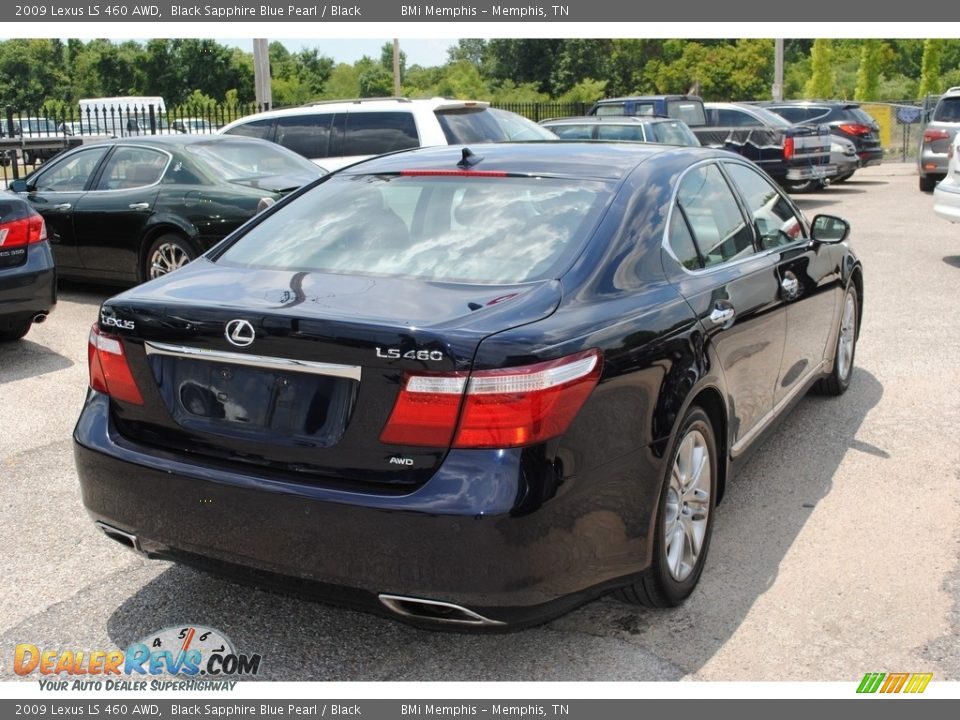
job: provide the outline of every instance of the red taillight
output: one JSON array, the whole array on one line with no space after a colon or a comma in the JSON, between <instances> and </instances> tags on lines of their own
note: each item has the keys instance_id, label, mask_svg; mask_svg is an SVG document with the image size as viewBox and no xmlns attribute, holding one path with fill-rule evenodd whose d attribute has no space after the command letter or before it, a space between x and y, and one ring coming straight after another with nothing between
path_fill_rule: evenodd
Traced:
<instances>
[{"instance_id":1,"label":"red taillight","mask_svg":"<svg viewBox=\"0 0 960 720\"><path fill-rule=\"evenodd\" d=\"M926 129L923 134L923 141L926 143L942 140L949 139L950 135L946 130L940 129Z\"/></svg>"},{"instance_id":2,"label":"red taillight","mask_svg":"<svg viewBox=\"0 0 960 720\"><path fill-rule=\"evenodd\" d=\"M0 247L6 248L19 247L39 242L48 238L43 217L32 211L25 217L0 224Z\"/></svg>"},{"instance_id":3,"label":"red taillight","mask_svg":"<svg viewBox=\"0 0 960 720\"><path fill-rule=\"evenodd\" d=\"M789 160L793 157L795 152L795 148L794 139L791 137L787 137L784 142L783 154L785 160Z\"/></svg>"},{"instance_id":4,"label":"red taillight","mask_svg":"<svg viewBox=\"0 0 960 720\"><path fill-rule=\"evenodd\" d=\"M847 124L842 124L838 125L839 129L848 134L862 136L868 135L872 132L872 128L868 125L857 123L849 123Z\"/></svg>"},{"instance_id":5,"label":"red taillight","mask_svg":"<svg viewBox=\"0 0 960 720\"><path fill-rule=\"evenodd\" d=\"M120 337L106 334L99 330L98 325L94 324L91 328L88 345L89 384L92 389L107 394L112 398L134 404L143 405L143 400L127 362Z\"/></svg>"},{"instance_id":6,"label":"red taillight","mask_svg":"<svg viewBox=\"0 0 960 720\"><path fill-rule=\"evenodd\" d=\"M383 443L439 447L451 445L457 448L495 448L516 447L537 443L563 434L598 382L602 367L602 357L596 349L554 360L522 367L474 372L467 378L466 374L430 375L407 374L394 408L380 438Z\"/></svg>"}]
</instances>

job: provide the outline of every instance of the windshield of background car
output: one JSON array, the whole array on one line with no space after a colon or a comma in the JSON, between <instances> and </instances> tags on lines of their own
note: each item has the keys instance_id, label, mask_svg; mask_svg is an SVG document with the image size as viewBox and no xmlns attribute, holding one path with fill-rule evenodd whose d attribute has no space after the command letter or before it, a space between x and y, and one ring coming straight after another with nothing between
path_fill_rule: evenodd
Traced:
<instances>
[{"instance_id":1,"label":"windshield of background car","mask_svg":"<svg viewBox=\"0 0 960 720\"><path fill-rule=\"evenodd\" d=\"M942 98L937 105L932 118L934 121L951 122L960 122L960 96L952 97Z\"/></svg>"},{"instance_id":2,"label":"windshield of background car","mask_svg":"<svg viewBox=\"0 0 960 720\"><path fill-rule=\"evenodd\" d=\"M234 141L228 141L192 143L185 146L184 150L195 157L211 169L215 176L229 180L306 173L316 177L320 172L315 164L276 145L265 143Z\"/></svg>"},{"instance_id":3,"label":"windshield of background car","mask_svg":"<svg viewBox=\"0 0 960 720\"><path fill-rule=\"evenodd\" d=\"M652 123L651 128L655 138L658 143L673 145L688 146L700 146L700 142L696 136L685 123L678 121L667 121L663 122Z\"/></svg>"},{"instance_id":4,"label":"windshield of background car","mask_svg":"<svg viewBox=\"0 0 960 720\"><path fill-rule=\"evenodd\" d=\"M334 177L279 209L234 242L215 260L232 266L363 275L409 276L426 280L472 283L513 284L555 277L582 248L614 188L603 182L550 178L407 175L343 175Z\"/></svg>"},{"instance_id":5,"label":"windshield of background car","mask_svg":"<svg viewBox=\"0 0 960 720\"><path fill-rule=\"evenodd\" d=\"M501 124L495 115L486 108L479 107L436 109L435 114L449 145L482 143L487 142L505 142L511 140L510 134Z\"/></svg>"}]
</instances>

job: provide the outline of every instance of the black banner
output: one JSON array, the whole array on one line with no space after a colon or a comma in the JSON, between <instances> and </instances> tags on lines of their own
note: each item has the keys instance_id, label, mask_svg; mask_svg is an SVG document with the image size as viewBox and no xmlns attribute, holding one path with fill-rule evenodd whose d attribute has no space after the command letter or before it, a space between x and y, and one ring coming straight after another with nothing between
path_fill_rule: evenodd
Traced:
<instances>
[{"instance_id":1,"label":"black banner","mask_svg":"<svg viewBox=\"0 0 960 720\"><path fill-rule=\"evenodd\" d=\"M735 19L788 22L798 22L829 19L830 23L857 22L859 31L864 32L862 7L855 3L839 4L822 0L806 0L803 4L772 5L766 0L739 0L733 3L625 3L620 0L554 0L542 3L513 0L506 2L418 2L414 0L345 0L333 3L310 0L208 0L204 2L173 2L169 0L149 0L143 2L67 0L5 4L0 9L0 23L89 22L165 22L281 22L292 23L391 22L575 23L592 22L730 22ZM960 5L924 0L908 5L875 5L870 8L870 22L895 22L922 17L937 17L937 26L924 27L924 32L936 32L955 16L960 17Z\"/></svg>"}]
</instances>

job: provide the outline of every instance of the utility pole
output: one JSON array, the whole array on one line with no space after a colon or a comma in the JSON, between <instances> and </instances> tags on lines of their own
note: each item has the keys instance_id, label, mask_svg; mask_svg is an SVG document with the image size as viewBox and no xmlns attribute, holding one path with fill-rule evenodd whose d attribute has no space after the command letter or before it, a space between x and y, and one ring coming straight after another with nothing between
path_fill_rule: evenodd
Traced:
<instances>
[{"instance_id":1,"label":"utility pole","mask_svg":"<svg viewBox=\"0 0 960 720\"><path fill-rule=\"evenodd\" d=\"M393 65L394 87L394 97L401 97L400 57L399 38L393 38Z\"/></svg>"},{"instance_id":2,"label":"utility pole","mask_svg":"<svg viewBox=\"0 0 960 720\"><path fill-rule=\"evenodd\" d=\"M784 40L782 39L775 39L775 74L774 83L772 87L772 94L773 100L778 102L783 100L784 66Z\"/></svg>"},{"instance_id":3,"label":"utility pole","mask_svg":"<svg viewBox=\"0 0 960 720\"><path fill-rule=\"evenodd\" d=\"M253 39L253 46L255 85L255 97L257 105L261 111L269 110L272 104L272 96L268 44L268 39Z\"/></svg>"}]
</instances>

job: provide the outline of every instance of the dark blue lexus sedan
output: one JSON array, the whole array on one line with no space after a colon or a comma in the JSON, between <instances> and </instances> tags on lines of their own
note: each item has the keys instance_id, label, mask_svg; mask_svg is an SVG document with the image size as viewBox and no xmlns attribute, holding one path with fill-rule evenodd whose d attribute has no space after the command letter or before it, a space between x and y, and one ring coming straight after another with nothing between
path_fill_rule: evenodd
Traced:
<instances>
[{"instance_id":1,"label":"dark blue lexus sedan","mask_svg":"<svg viewBox=\"0 0 960 720\"><path fill-rule=\"evenodd\" d=\"M372 609L421 625L499 629L539 622L610 590L648 606L676 606L693 591L704 568L717 503L738 465L771 425L812 387L839 396L850 384L864 292L861 266L845 242L850 228L841 218L821 214L810 223L768 177L741 157L706 148L556 142L432 148L394 154L351 166L285 198L188 266L106 301L90 334L90 389L75 431L75 453L85 506L105 534L140 552Z\"/></svg>"}]
</instances>

